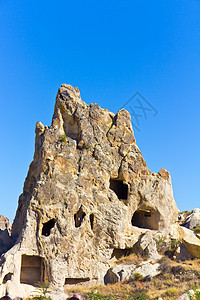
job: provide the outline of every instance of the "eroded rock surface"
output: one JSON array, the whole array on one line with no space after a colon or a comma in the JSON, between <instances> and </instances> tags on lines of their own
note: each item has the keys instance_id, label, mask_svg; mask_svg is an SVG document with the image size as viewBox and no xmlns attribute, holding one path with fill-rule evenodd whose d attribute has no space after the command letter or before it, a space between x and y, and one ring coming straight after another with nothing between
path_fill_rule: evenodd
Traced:
<instances>
[{"instance_id":1,"label":"eroded rock surface","mask_svg":"<svg viewBox=\"0 0 200 300\"><path fill-rule=\"evenodd\" d=\"M0 230L2 231L6 229L9 231L11 230L11 225L9 219L5 217L2 215L0 215Z\"/></svg>"},{"instance_id":2,"label":"eroded rock surface","mask_svg":"<svg viewBox=\"0 0 200 300\"><path fill-rule=\"evenodd\" d=\"M150 261L143 261L138 267L134 264L128 264L122 263L124 264L119 264L109 269L105 277L105 281L106 285L107 283L111 284L124 280L128 280L132 278L136 275L138 275L145 278L146 277L150 277L148 278L154 277L160 274L161 272L159 268L160 268L160 264L158 263L153 263Z\"/></svg>"},{"instance_id":3,"label":"eroded rock surface","mask_svg":"<svg viewBox=\"0 0 200 300\"><path fill-rule=\"evenodd\" d=\"M173 195L170 174L162 168L158 174L150 172L136 143L132 128L130 115L124 108L115 115L106 109L102 109L95 103L88 105L81 100L79 89L63 83L57 95L52 125L48 127L39 122L36 125L35 154L25 181L23 193L20 197L17 211L12 230L12 237L15 244L2 258L1 269L1 295L6 291L13 297L26 295L35 282L49 283L51 289L61 294L64 288L69 288L75 285L88 285L103 284L105 275L110 267L110 261L119 256L131 251L141 235L148 231L161 230L170 231L170 225L176 223L178 211ZM11 274L8 280L3 280L7 274Z\"/></svg>"},{"instance_id":4,"label":"eroded rock surface","mask_svg":"<svg viewBox=\"0 0 200 300\"><path fill-rule=\"evenodd\" d=\"M0 255L4 253L8 250L11 245L11 226L10 222L7 218L2 215L0 215Z\"/></svg>"},{"instance_id":5,"label":"eroded rock surface","mask_svg":"<svg viewBox=\"0 0 200 300\"><path fill-rule=\"evenodd\" d=\"M160 259L161 259L162 256L157 252L157 249L156 242L153 235L151 231L148 231L144 234L142 234L137 243L133 246L134 253L139 254L144 257L148 257L151 261L156 261Z\"/></svg>"},{"instance_id":6,"label":"eroded rock surface","mask_svg":"<svg viewBox=\"0 0 200 300\"><path fill-rule=\"evenodd\" d=\"M183 226L189 229L193 229L199 225L200 225L200 209L198 208L194 208L196 209L192 210L191 214L189 214L186 218L183 223Z\"/></svg>"},{"instance_id":7,"label":"eroded rock surface","mask_svg":"<svg viewBox=\"0 0 200 300\"><path fill-rule=\"evenodd\" d=\"M196 237L196 235L189 229L182 227L183 237L182 239L183 243L186 247L189 252L193 257L200 258L200 239Z\"/></svg>"}]
</instances>

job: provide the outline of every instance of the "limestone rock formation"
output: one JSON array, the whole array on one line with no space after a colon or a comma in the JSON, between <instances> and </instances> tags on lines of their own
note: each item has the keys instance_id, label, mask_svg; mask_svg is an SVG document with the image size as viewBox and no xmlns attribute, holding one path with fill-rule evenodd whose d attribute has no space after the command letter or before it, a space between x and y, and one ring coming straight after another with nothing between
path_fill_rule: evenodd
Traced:
<instances>
[{"instance_id":1,"label":"limestone rock formation","mask_svg":"<svg viewBox=\"0 0 200 300\"><path fill-rule=\"evenodd\" d=\"M161 272L159 268L160 268L160 264L158 263L153 263L149 261L144 261L138 267L134 264L119 264L115 266L110 268L107 273L105 278L106 282L111 284L124 280L128 280L132 278L134 278L134 274L139 274L143 277L148 277L150 278L159 275Z\"/></svg>"},{"instance_id":2,"label":"limestone rock formation","mask_svg":"<svg viewBox=\"0 0 200 300\"><path fill-rule=\"evenodd\" d=\"M184 226L189 229L193 229L199 225L200 225L200 209L198 208L194 208L196 209L192 210L191 214L188 215L184 221L183 226Z\"/></svg>"},{"instance_id":3,"label":"limestone rock formation","mask_svg":"<svg viewBox=\"0 0 200 300\"><path fill-rule=\"evenodd\" d=\"M200 258L200 239L190 230L186 228L182 227L182 231L183 237L182 239L183 243L186 247L189 252L193 257Z\"/></svg>"},{"instance_id":4,"label":"limestone rock formation","mask_svg":"<svg viewBox=\"0 0 200 300\"><path fill-rule=\"evenodd\" d=\"M158 254L157 249L156 242L151 231L148 231L144 234L142 234L138 241L133 247L133 249L134 253L139 254L142 256L147 257L151 260L149 261L156 261L160 259L161 259L162 256Z\"/></svg>"},{"instance_id":5,"label":"limestone rock formation","mask_svg":"<svg viewBox=\"0 0 200 300\"><path fill-rule=\"evenodd\" d=\"M0 215L0 230L3 231L7 229L9 232L11 229L11 225L9 220L7 219L9 218L7 218L2 215Z\"/></svg>"},{"instance_id":6,"label":"limestone rock formation","mask_svg":"<svg viewBox=\"0 0 200 300\"><path fill-rule=\"evenodd\" d=\"M5 217L1 215L0 216L0 255L7 251L11 244L11 225L9 220Z\"/></svg>"},{"instance_id":7,"label":"limestone rock formation","mask_svg":"<svg viewBox=\"0 0 200 300\"><path fill-rule=\"evenodd\" d=\"M1 287L0 294L8 293L11 297L27 295L33 289L32 285L36 282L48 283L52 291L62 294L63 290L75 285L88 285L103 284L105 275L110 267L110 261L132 250L141 235L148 231L163 230L170 232L170 226L176 222L178 214L178 210L174 200L169 172L163 169L157 174L149 170L136 143L131 124L130 114L124 109L120 110L116 115L94 103L89 105L82 101L79 90L69 85L63 84L58 92L51 127L44 126L40 121L36 125L35 153L25 182L23 192L19 199L18 207L12 229L12 237L14 246L2 256L0 269L1 279Z\"/></svg>"}]
</instances>

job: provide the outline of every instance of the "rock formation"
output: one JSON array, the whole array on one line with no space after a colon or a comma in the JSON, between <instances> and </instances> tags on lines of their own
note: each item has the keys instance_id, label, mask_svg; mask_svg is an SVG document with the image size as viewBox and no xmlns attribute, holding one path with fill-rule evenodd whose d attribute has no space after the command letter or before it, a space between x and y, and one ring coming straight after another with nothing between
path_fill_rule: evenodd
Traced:
<instances>
[{"instance_id":1,"label":"rock formation","mask_svg":"<svg viewBox=\"0 0 200 300\"><path fill-rule=\"evenodd\" d=\"M6 292L13 297L26 295L33 290L32 285L37 282L48 283L51 290L61 294L65 288L75 285L87 285L104 284L105 277L110 267L110 262L117 258L133 250L140 237L148 231L164 230L170 232L170 227L177 221L178 210L174 200L169 172L162 168L158 173L151 172L148 168L136 143L131 124L130 114L124 109L115 114L101 108L95 103L88 105L81 100L79 89L63 83L58 92L51 127L46 127L39 121L36 126L35 153L24 186L23 193L20 197L18 207L12 229L13 247L2 256L0 269L1 279L1 286L0 295Z\"/></svg>"},{"instance_id":2,"label":"rock formation","mask_svg":"<svg viewBox=\"0 0 200 300\"><path fill-rule=\"evenodd\" d=\"M189 229L193 229L197 227L199 224L200 226L200 210L199 208L195 208L185 219L182 225L187 228Z\"/></svg>"},{"instance_id":3,"label":"rock formation","mask_svg":"<svg viewBox=\"0 0 200 300\"><path fill-rule=\"evenodd\" d=\"M0 230L3 231L7 229L9 232L11 228L11 226L10 221L5 217L1 215L0 216Z\"/></svg>"},{"instance_id":4,"label":"rock formation","mask_svg":"<svg viewBox=\"0 0 200 300\"><path fill-rule=\"evenodd\" d=\"M9 220L5 217L1 215L0 216L0 255L7 251L9 247L11 244L11 225Z\"/></svg>"}]
</instances>

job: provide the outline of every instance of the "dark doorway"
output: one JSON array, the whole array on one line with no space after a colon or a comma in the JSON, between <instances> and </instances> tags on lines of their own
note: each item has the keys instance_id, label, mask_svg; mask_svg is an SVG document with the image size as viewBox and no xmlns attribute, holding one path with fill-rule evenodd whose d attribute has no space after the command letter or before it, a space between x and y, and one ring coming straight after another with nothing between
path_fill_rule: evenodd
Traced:
<instances>
[{"instance_id":1,"label":"dark doorway","mask_svg":"<svg viewBox=\"0 0 200 300\"><path fill-rule=\"evenodd\" d=\"M127 200L128 192L128 185L123 183L123 181L122 180L110 179L110 189L114 191L118 198L123 200Z\"/></svg>"},{"instance_id":2,"label":"dark doorway","mask_svg":"<svg viewBox=\"0 0 200 300\"><path fill-rule=\"evenodd\" d=\"M136 226L140 228L143 228L157 230L159 229L160 213L159 215L158 211L153 210L145 210L139 209L133 214L131 222L133 226Z\"/></svg>"},{"instance_id":3,"label":"dark doorway","mask_svg":"<svg viewBox=\"0 0 200 300\"><path fill-rule=\"evenodd\" d=\"M42 257L38 256L22 255L21 260L21 266L20 283L29 284L34 285L34 284L43 282L44 276L44 260Z\"/></svg>"},{"instance_id":4,"label":"dark doorway","mask_svg":"<svg viewBox=\"0 0 200 300\"><path fill-rule=\"evenodd\" d=\"M53 228L56 222L56 220L54 219L52 219L47 222L43 224L42 233L42 235L47 236L49 236L52 228Z\"/></svg>"}]
</instances>

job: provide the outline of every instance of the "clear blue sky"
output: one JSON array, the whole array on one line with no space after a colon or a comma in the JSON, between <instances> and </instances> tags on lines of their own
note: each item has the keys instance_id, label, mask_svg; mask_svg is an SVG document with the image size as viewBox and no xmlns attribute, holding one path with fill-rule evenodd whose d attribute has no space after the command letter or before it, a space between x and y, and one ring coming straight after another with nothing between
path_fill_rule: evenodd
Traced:
<instances>
[{"instance_id":1,"label":"clear blue sky","mask_svg":"<svg viewBox=\"0 0 200 300\"><path fill-rule=\"evenodd\" d=\"M147 120L140 118L140 131L135 131L136 140L151 171L157 172L162 168L169 170L172 178L175 199L180 210L189 210L200 206L199 188L200 184L200 70L200 0L159 0L79 1L51 1L0 0L0 107L1 111L0 126L1 130L0 161L1 170L0 175L0 213L8 217L12 220L17 206L18 198L22 191L25 178L34 153L35 124L39 120L45 125L50 125L54 107L57 90L62 83L67 83L80 88L82 99L89 104L93 102L116 113L137 90L149 101L158 112L155 117L149 110Z\"/></svg>"}]
</instances>

